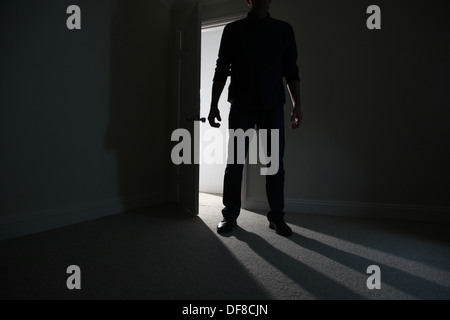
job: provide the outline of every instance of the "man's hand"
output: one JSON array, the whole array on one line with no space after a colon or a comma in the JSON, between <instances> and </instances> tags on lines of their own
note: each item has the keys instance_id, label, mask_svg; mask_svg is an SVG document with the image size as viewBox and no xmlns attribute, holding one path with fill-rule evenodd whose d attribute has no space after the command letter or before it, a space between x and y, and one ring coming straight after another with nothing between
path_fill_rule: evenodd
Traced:
<instances>
[{"instance_id":1,"label":"man's hand","mask_svg":"<svg viewBox=\"0 0 450 320\"><path fill-rule=\"evenodd\" d=\"M302 115L301 110L298 106L294 107L291 113L291 120L293 123L291 124L291 128L294 129L295 129L299 128L302 123Z\"/></svg>"},{"instance_id":2,"label":"man's hand","mask_svg":"<svg viewBox=\"0 0 450 320\"><path fill-rule=\"evenodd\" d=\"M211 106L211 107L208 118L209 124L212 126L210 127L218 128L220 127L220 123L215 122L216 118L219 122L221 121L220 112L217 106Z\"/></svg>"},{"instance_id":3,"label":"man's hand","mask_svg":"<svg viewBox=\"0 0 450 320\"><path fill-rule=\"evenodd\" d=\"M299 128L302 123L302 115L300 105L300 80L296 80L291 82L287 85L290 93L293 105L293 109L291 113L291 119L292 123L290 128L295 129Z\"/></svg>"}]
</instances>

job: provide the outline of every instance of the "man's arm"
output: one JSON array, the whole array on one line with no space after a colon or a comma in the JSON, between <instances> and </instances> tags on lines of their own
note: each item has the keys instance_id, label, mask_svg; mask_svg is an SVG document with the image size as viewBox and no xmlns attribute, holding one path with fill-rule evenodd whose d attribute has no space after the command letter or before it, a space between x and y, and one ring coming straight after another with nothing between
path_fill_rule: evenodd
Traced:
<instances>
[{"instance_id":1,"label":"man's arm","mask_svg":"<svg viewBox=\"0 0 450 320\"><path fill-rule=\"evenodd\" d=\"M223 32L219 49L218 57L216 65L216 68L213 80L211 103L210 110L208 118L209 123L212 127L219 128L221 123L216 123L215 120L221 121L220 112L218 108L219 100L225 86L228 77L231 73L231 48L232 48L231 44L232 36L230 33L231 32L230 25L226 25Z\"/></svg>"},{"instance_id":2,"label":"man's arm","mask_svg":"<svg viewBox=\"0 0 450 320\"><path fill-rule=\"evenodd\" d=\"M221 121L220 112L218 107L218 103L221 95L225 86L226 82L215 80L213 83L212 90L212 94L210 110L208 118L209 124L213 127L218 128L220 127L220 123L215 123L216 118L219 122Z\"/></svg>"},{"instance_id":3,"label":"man's arm","mask_svg":"<svg viewBox=\"0 0 450 320\"><path fill-rule=\"evenodd\" d=\"M291 119L292 123L290 128L295 129L299 128L302 122L301 102L300 101L300 82L299 80L295 80L293 81L292 81L287 84L291 97L291 98L293 105L293 109L291 113Z\"/></svg>"}]
</instances>

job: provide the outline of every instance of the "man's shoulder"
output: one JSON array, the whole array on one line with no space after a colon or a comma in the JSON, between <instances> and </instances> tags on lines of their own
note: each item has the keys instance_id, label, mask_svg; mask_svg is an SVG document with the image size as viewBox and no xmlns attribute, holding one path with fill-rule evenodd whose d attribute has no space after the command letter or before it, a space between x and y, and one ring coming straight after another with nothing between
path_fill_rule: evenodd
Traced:
<instances>
[{"instance_id":1,"label":"man's shoulder","mask_svg":"<svg viewBox=\"0 0 450 320\"><path fill-rule=\"evenodd\" d=\"M273 23L278 26L285 29L292 29L292 27L290 23L286 21L275 18L271 18L272 22Z\"/></svg>"},{"instance_id":2,"label":"man's shoulder","mask_svg":"<svg viewBox=\"0 0 450 320\"><path fill-rule=\"evenodd\" d=\"M238 30L241 28L246 26L249 22L248 17L246 17L234 21L229 23L225 26L226 29L231 30ZM283 30L292 29L292 28L291 24L286 21L280 19L274 18L270 16L270 18L269 23L274 26Z\"/></svg>"},{"instance_id":3,"label":"man's shoulder","mask_svg":"<svg viewBox=\"0 0 450 320\"><path fill-rule=\"evenodd\" d=\"M229 29L238 28L246 23L247 19L248 18L243 18L236 20L227 24L226 25L225 27Z\"/></svg>"}]
</instances>

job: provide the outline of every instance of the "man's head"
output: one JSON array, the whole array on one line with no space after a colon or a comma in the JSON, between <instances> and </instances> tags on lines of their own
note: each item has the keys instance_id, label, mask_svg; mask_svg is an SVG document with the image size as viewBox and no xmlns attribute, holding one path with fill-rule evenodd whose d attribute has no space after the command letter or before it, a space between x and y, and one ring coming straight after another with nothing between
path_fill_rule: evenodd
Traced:
<instances>
[{"instance_id":1,"label":"man's head","mask_svg":"<svg viewBox=\"0 0 450 320\"><path fill-rule=\"evenodd\" d=\"M246 1L248 5L251 9L251 12L254 12L258 14L263 14L268 12L269 10L270 5L272 1L273 0L246 0Z\"/></svg>"}]
</instances>

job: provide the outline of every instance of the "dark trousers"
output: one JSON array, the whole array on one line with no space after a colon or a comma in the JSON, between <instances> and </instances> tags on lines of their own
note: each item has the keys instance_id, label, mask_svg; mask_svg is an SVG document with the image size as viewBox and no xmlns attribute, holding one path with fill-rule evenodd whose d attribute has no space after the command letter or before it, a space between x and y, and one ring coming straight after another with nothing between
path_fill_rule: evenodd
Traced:
<instances>
[{"instance_id":1,"label":"dark trousers","mask_svg":"<svg viewBox=\"0 0 450 320\"><path fill-rule=\"evenodd\" d=\"M268 154L272 157L271 153L270 138L270 129L279 129L279 169L277 173L273 175L266 175L266 194L270 209L267 215L269 221L283 219L284 215L284 180L285 176L283 160L285 145L284 115L283 108L271 110L247 111L237 109L232 107L229 116L229 129L242 129L246 131L253 128L258 129L268 129ZM224 207L222 211L223 217L227 220L234 220L239 216L241 207L241 189L244 164L240 164L234 159L228 159L224 176L223 197L223 201ZM245 151L247 156L248 150L248 142L247 140ZM236 142L234 155L236 155ZM272 165L269 162L268 166Z\"/></svg>"}]
</instances>

